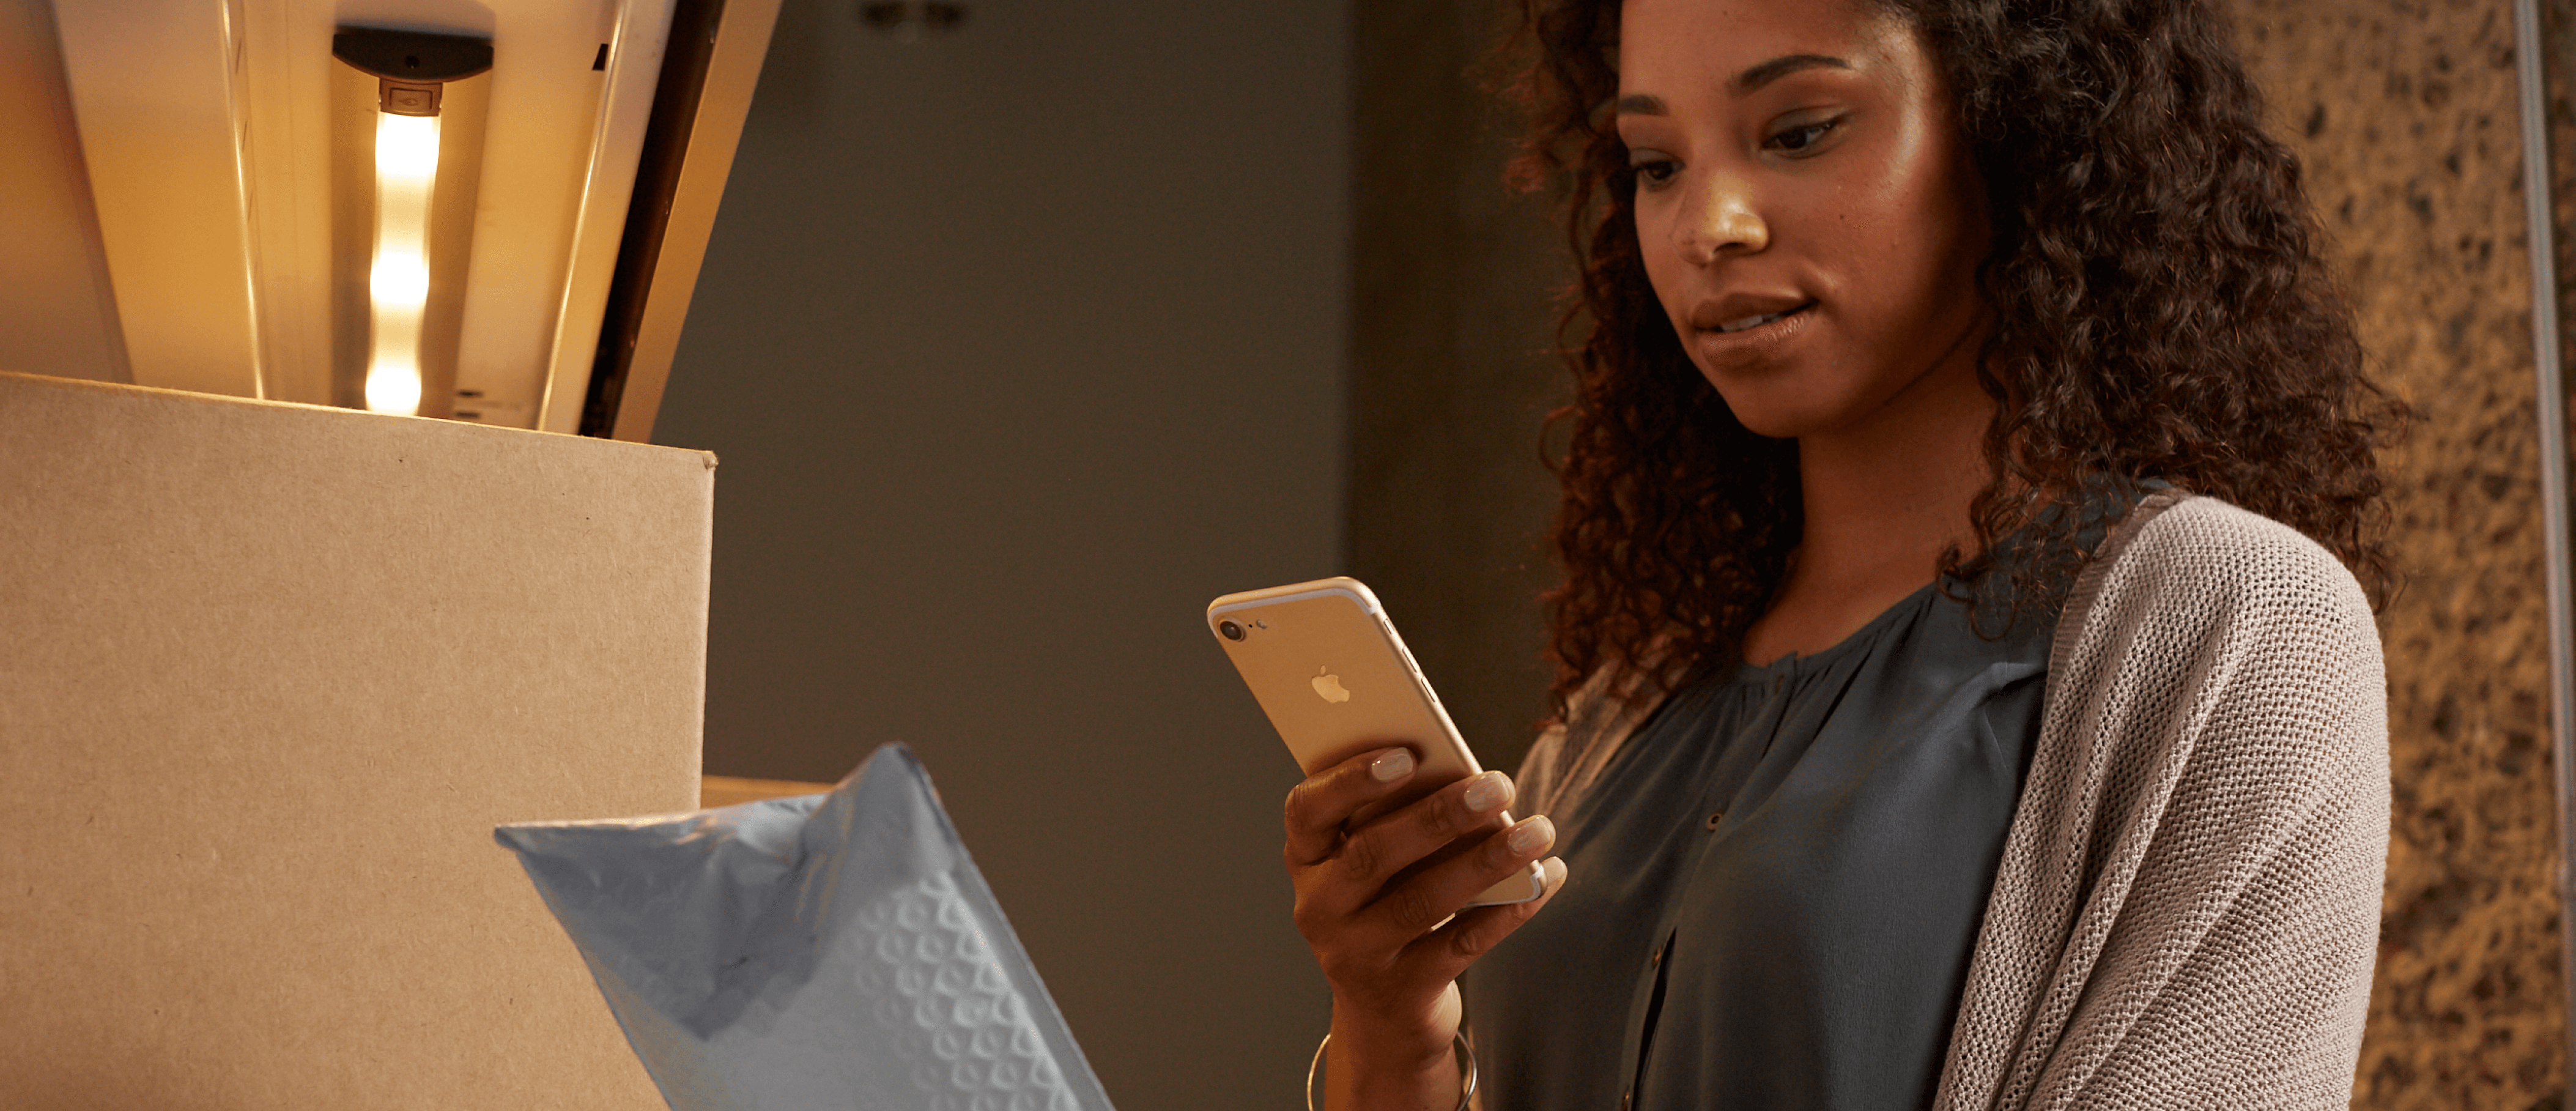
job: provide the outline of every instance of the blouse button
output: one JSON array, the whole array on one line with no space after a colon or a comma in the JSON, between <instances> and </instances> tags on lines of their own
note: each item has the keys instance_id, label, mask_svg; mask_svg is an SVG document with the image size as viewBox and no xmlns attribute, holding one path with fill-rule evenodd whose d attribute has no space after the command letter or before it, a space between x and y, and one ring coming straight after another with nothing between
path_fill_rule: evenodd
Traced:
<instances>
[{"instance_id":1,"label":"blouse button","mask_svg":"<svg viewBox=\"0 0 2576 1111\"><path fill-rule=\"evenodd\" d=\"M1633 1099L1633 1089L1623 1092L1620 1104L1621 1111L1628 1111L1632 1107Z\"/></svg>"},{"instance_id":2,"label":"blouse button","mask_svg":"<svg viewBox=\"0 0 2576 1111\"><path fill-rule=\"evenodd\" d=\"M1723 817L1723 811L1711 813L1705 821L1705 828L1710 831L1715 831L1719 826Z\"/></svg>"}]
</instances>

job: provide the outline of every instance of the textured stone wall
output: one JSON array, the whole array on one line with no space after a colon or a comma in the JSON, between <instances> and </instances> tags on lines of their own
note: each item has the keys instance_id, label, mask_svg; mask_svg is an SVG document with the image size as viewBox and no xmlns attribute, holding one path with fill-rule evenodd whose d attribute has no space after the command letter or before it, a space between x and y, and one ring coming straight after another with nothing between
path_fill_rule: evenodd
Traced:
<instances>
[{"instance_id":1,"label":"textured stone wall","mask_svg":"<svg viewBox=\"0 0 2576 1111\"><path fill-rule=\"evenodd\" d=\"M2331 235L2381 381L2419 410L2411 441L2390 457L2396 508L2394 540L2409 583L2380 619L2388 659L2394 811L2380 961L2353 1106L2376 1109L2561 1107L2567 1072L2556 894L2556 821L2546 697L2547 638L2513 21L2507 0L2431 3L2402 0L2240 0L2238 37L2267 93L2275 132L2303 156L2312 198Z\"/></svg>"}]
</instances>

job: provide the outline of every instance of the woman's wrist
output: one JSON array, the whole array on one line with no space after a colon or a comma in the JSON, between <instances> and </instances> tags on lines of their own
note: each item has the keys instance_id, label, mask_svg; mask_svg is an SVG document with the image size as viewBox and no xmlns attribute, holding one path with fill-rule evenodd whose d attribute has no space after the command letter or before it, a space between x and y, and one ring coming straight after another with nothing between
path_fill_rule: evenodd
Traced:
<instances>
[{"instance_id":1,"label":"woman's wrist","mask_svg":"<svg viewBox=\"0 0 2576 1111\"><path fill-rule=\"evenodd\" d=\"M1436 1014L1407 1020L1373 1015L1338 1001L1333 1010L1330 1031L1336 1060L1350 1059L1355 1066L1377 1071L1420 1071L1439 1067L1452 1056L1454 1027L1440 1023Z\"/></svg>"},{"instance_id":2,"label":"woman's wrist","mask_svg":"<svg viewBox=\"0 0 2576 1111\"><path fill-rule=\"evenodd\" d=\"M1449 1111L1459 1106L1462 1081L1454 1031L1439 1029L1432 1024L1374 1021L1337 1007L1329 1039L1319 1048L1323 1055L1323 1079L1317 1090L1323 1093L1322 1111L1378 1111L1382 1109Z\"/></svg>"},{"instance_id":3,"label":"woman's wrist","mask_svg":"<svg viewBox=\"0 0 2576 1111\"><path fill-rule=\"evenodd\" d=\"M1354 1108L1417 1108L1423 1111L1441 1111L1448 1088L1439 1072L1429 1074L1436 1087L1426 1089L1422 1083L1382 1083L1371 1088L1363 1082L1359 1091L1339 1091L1327 1097L1328 1111L1347 1111ZM1453 1036L1456 1053L1457 1098L1452 1111L1471 1111L1478 1082L1478 1067L1462 1032ZM1333 1041L1328 1033L1319 1045L1309 1066L1305 1085L1306 1111L1317 1111L1315 1094L1316 1076Z\"/></svg>"}]
</instances>

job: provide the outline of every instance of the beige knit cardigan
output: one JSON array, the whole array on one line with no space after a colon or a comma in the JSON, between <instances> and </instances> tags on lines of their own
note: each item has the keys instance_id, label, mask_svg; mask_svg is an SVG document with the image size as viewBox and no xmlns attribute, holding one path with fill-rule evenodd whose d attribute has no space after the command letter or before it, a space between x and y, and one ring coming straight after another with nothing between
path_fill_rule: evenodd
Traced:
<instances>
[{"instance_id":1,"label":"beige knit cardigan","mask_svg":"<svg viewBox=\"0 0 2576 1111\"><path fill-rule=\"evenodd\" d=\"M2375 957L2390 810L2383 658L2371 611L2357 582L2329 552L2287 526L2211 498L2164 491L2146 499L2110 532L2075 580L2052 644L2040 735L1987 903L1935 1100L1936 1111L2090 1108L2345 1108L2351 1095ZM1597 689L1571 707L1573 735L1604 729L1604 742L1560 784L1546 774L1569 731L1552 727L1535 745L1518 780L1532 811L1566 812L1654 705L1650 699L1604 700Z\"/></svg>"}]
</instances>

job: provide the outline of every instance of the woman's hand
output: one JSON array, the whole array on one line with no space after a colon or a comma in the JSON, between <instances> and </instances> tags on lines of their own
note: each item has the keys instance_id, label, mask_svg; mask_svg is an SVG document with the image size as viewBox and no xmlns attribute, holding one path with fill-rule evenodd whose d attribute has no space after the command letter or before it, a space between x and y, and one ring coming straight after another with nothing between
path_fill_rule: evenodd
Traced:
<instances>
[{"instance_id":1,"label":"woman's hand","mask_svg":"<svg viewBox=\"0 0 2576 1111\"><path fill-rule=\"evenodd\" d=\"M1413 754L1400 746L1362 754L1302 781L1287 799L1285 859L1296 889L1295 918L1333 989L1334 1011L1325 1107L1455 1107L1458 1089L1451 1045L1462 1014L1455 978L1552 898L1566 874L1561 859L1545 860L1546 892L1530 902L1461 910L1470 899L1544 855L1555 840L1548 818L1533 815L1505 828L1499 817L1513 799L1512 784L1500 771L1461 780L1397 809L1362 815L1365 808L1398 793L1416 772Z\"/></svg>"}]
</instances>

